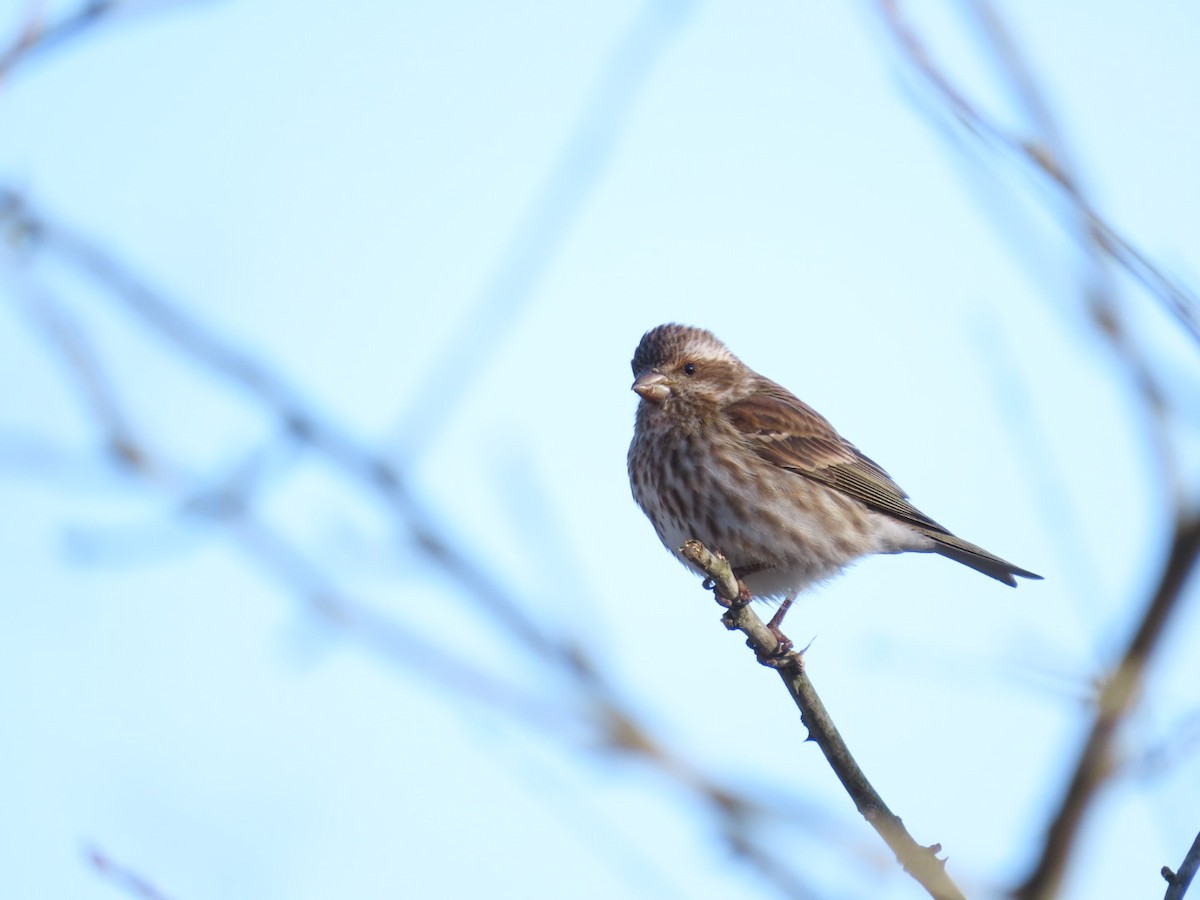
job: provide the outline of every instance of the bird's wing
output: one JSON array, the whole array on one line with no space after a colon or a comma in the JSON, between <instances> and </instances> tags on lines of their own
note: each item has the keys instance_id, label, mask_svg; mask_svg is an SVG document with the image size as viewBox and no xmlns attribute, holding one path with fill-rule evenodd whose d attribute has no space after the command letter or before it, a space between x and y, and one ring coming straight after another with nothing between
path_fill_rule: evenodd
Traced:
<instances>
[{"instance_id":1,"label":"bird's wing","mask_svg":"<svg viewBox=\"0 0 1200 900\"><path fill-rule=\"evenodd\" d=\"M819 413L774 382L767 382L756 392L725 407L725 416L759 457L770 463L838 490L869 507L919 527L948 533L946 529L921 512L907 500L907 495L880 466L839 435Z\"/></svg>"}]
</instances>

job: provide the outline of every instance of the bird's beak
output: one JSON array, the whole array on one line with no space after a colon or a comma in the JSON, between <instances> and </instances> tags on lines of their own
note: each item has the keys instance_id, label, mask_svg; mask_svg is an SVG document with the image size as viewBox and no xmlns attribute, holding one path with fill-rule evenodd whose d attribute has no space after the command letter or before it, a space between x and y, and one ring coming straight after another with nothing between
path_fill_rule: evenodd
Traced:
<instances>
[{"instance_id":1,"label":"bird's beak","mask_svg":"<svg viewBox=\"0 0 1200 900\"><path fill-rule=\"evenodd\" d=\"M656 404L661 404L667 399L671 392L667 382L666 376L659 372L651 370L638 376L631 388L644 399Z\"/></svg>"}]
</instances>

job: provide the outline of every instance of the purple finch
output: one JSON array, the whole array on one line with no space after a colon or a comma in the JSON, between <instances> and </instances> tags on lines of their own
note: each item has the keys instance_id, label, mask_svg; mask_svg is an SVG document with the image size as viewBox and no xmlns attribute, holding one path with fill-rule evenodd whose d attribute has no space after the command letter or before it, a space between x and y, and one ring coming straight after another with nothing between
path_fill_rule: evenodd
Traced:
<instances>
[{"instance_id":1,"label":"purple finch","mask_svg":"<svg viewBox=\"0 0 1200 900\"><path fill-rule=\"evenodd\" d=\"M888 474L838 433L821 415L781 386L750 369L709 331L670 323L650 330L642 338L633 357L634 390L640 397L628 464L633 495L666 547L692 568L679 551L686 540L695 539L726 558L753 597L790 600L799 590L837 574L850 563L868 554L910 552L935 552L1015 587L1015 577L1041 578L959 538L917 509Z\"/></svg>"}]
</instances>

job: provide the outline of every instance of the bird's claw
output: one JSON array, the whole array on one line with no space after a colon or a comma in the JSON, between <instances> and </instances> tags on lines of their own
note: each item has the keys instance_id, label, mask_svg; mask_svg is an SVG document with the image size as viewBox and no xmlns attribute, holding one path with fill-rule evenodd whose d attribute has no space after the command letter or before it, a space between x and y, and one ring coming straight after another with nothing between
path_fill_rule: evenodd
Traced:
<instances>
[{"instance_id":1,"label":"bird's claw","mask_svg":"<svg viewBox=\"0 0 1200 900\"><path fill-rule=\"evenodd\" d=\"M706 578L702 584L704 589L712 591L717 602L731 612L736 612L750 605L753 596L743 583L737 581L738 591L737 599L731 600L727 599L721 592L715 579Z\"/></svg>"}]
</instances>

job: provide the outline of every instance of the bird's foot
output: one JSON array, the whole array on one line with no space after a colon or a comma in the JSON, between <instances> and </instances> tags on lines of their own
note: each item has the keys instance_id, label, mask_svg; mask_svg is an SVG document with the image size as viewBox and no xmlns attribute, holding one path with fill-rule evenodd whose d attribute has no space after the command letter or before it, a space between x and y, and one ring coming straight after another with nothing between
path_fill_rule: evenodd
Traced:
<instances>
[{"instance_id":1,"label":"bird's foot","mask_svg":"<svg viewBox=\"0 0 1200 900\"><path fill-rule=\"evenodd\" d=\"M741 580L737 581L738 595L736 599L730 600L723 596L716 581L711 578L706 578L702 584L703 589L712 591L717 602L731 612L737 612L750 604L753 598L751 593Z\"/></svg>"},{"instance_id":2,"label":"bird's foot","mask_svg":"<svg viewBox=\"0 0 1200 900\"><path fill-rule=\"evenodd\" d=\"M798 653L793 652L794 645L791 639L782 633L778 626L772 623L767 626L769 631L776 640L776 645L771 651L764 651L763 647L753 641L746 642L755 650L756 659L759 663L770 668L779 669L801 664L802 660L803 650Z\"/></svg>"}]
</instances>

